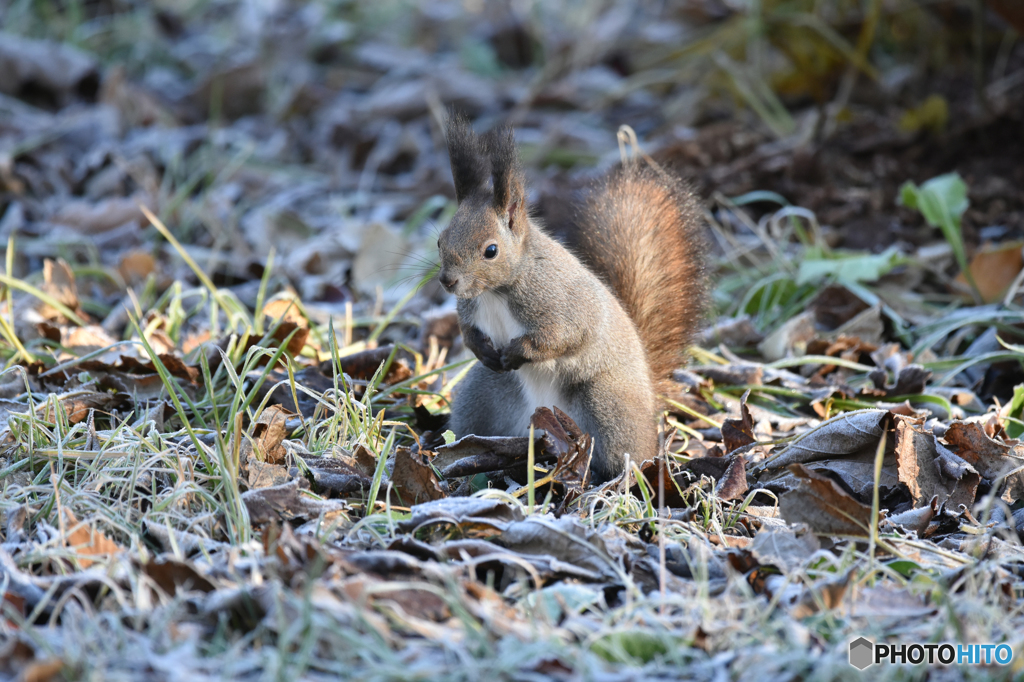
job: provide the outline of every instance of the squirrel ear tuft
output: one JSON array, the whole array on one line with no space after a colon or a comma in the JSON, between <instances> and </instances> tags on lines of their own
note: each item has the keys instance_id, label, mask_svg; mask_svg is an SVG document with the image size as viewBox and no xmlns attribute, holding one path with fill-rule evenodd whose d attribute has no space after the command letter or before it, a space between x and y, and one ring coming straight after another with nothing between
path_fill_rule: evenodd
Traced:
<instances>
[{"instance_id":1,"label":"squirrel ear tuft","mask_svg":"<svg viewBox=\"0 0 1024 682\"><path fill-rule=\"evenodd\" d=\"M480 142L470 125L469 121L464 115L453 112L449 115L446 125L446 135L456 196L459 203L482 186L486 181L488 173L487 163L483 155Z\"/></svg>"},{"instance_id":2,"label":"squirrel ear tuft","mask_svg":"<svg viewBox=\"0 0 1024 682\"><path fill-rule=\"evenodd\" d=\"M518 213L525 208L525 177L519 161L513 130L509 125L492 131L484 139L491 164L494 196L493 207L500 215L509 212L510 224L513 218L512 213Z\"/></svg>"}]
</instances>

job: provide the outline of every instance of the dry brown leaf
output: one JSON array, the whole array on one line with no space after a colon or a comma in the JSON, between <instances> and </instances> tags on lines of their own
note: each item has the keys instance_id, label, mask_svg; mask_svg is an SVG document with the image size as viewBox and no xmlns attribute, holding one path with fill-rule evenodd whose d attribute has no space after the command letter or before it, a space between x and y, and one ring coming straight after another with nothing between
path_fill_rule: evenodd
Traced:
<instances>
[{"instance_id":1,"label":"dry brown leaf","mask_svg":"<svg viewBox=\"0 0 1024 682\"><path fill-rule=\"evenodd\" d=\"M48 659L41 661L34 661L28 664L21 672L19 678L20 682L49 682L56 679L62 671L64 667L64 663L59 659Z\"/></svg>"},{"instance_id":2,"label":"dry brown leaf","mask_svg":"<svg viewBox=\"0 0 1024 682\"><path fill-rule=\"evenodd\" d=\"M1023 241L1014 241L991 245L985 245L975 253L969 265L970 272L984 303L993 303L1001 300L1009 287L1024 266L1024 257L1022 253ZM963 273L959 273L954 281L957 289L963 292L967 298L973 302L971 290Z\"/></svg>"},{"instance_id":3,"label":"dry brown leaf","mask_svg":"<svg viewBox=\"0 0 1024 682\"><path fill-rule=\"evenodd\" d=\"M98 100L117 109L124 124L128 126L147 126L162 122L170 128L176 125L175 118L154 93L139 85L128 80L125 68L121 63L106 69Z\"/></svg>"},{"instance_id":4,"label":"dry brown leaf","mask_svg":"<svg viewBox=\"0 0 1024 682\"><path fill-rule=\"evenodd\" d=\"M88 418L90 411L95 410L102 413L108 413L114 410L123 408L129 405L131 401L126 393L120 392L115 394L104 392L75 392L59 397L60 403L67 413L67 418L71 424L76 424Z\"/></svg>"},{"instance_id":5,"label":"dry brown leaf","mask_svg":"<svg viewBox=\"0 0 1024 682\"><path fill-rule=\"evenodd\" d=\"M299 518L316 518L321 514L333 515L344 512L348 507L344 502L329 500L319 500L302 493L302 487L309 487L304 479L297 479L285 484L246 492L240 496L248 511L251 523L266 523L274 520L281 521Z\"/></svg>"},{"instance_id":6,"label":"dry brown leaf","mask_svg":"<svg viewBox=\"0 0 1024 682\"><path fill-rule=\"evenodd\" d=\"M334 449L333 456L327 457L303 457L306 467L312 475L314 481L321 489L328 490L337 495L348 495L367 491L371 487L376 465L376 458L360 443L352 454L339 447ZM292 476L301 475L297 467L290 470ZM386 475L382 482L385 489L388 480Z\"/></svg>"},{"instance_id":7,"label":"dry brown leaf","mask_svg":"<svg viewBox=\"0 0 1024 682\"><path fill-rule=\"evenodd\" d=\"M501 579L494 586L501 590L520 579L530 579L535 584L541 585L560 580L566 580L595 582L601 580L601 575L589 569L577 566L549 555L543 554L514 552L489 541L474 538L449 541L440 546L440 552L437 560L469 563L478 571L492 572ZM530 566L532 570L524 570L524 566Z\"/></svg>"},{"instance_id":8,"label":"dry brown leaf","mask_svg":"<svg viewBox=\"0 0 1024 682\"><path fill-rule=\"evenodd\" d=\"M447 524L458 525L465 534L468 530L486 528L492 533L496 530L504 530L511 522L520 521L524 518L521 507L511 505L501 500L473 497L452 497L413 506L411 518L398 524L398 530L403 533L409 533L426 526L436 524Z\"/></svg>"},{"instance_id":9,"label":"dry brown leaf","mask_svg":"<svg viewBox=\"0 0 1024 682\"><path fill-rule=\"evenodd\" d=\"M144 282L149 275L155 272L157 263L153 256L148 252L139 250L133 250L122 256L118 269L119 273L129 287Z\"/></svg>"},{"instance_id":10,"label":"dry brown leaf","mask_svg":"<svg viewBox=\"0 0 1024 682\"><path fill-rule=\"evenodd\" d=\"M866 409L847 413L836 416L801 436L785 448L779 455L760 466L758 470L772 470L786 467L795 463L805 463L827 459L838 459L845 455L855 453L867 446L876 444L881 437L890 414L888 410Z\"/></svg>"},{"instance_id":11,"label":"dry brown leaf","mask_svg":"<svg viewBox=\"0 0 1024 682\"><path fill-rule=\"evenodd\" d=\"M906 418L897 416L895 448L899 481L909 488L915 507L928 506L937 489L942 487L939 470L935 462L935 441L933 433L922 428L922 420Z\"/></svg>"},{"instance_id":12,"label":"dry brown leaf","mask_svg":"<svg viewBox=\"0 0 1024 682\"><path fill-rule=\"evenodd\" d=\"M853 536L866 537L871 520L871 507L862 504L852 497L830 478L801 464L792 464L788 468L798 480L798 486L782 494L779 506L782 517L789 523L806 523L817 535Z\"/></svg>"},{"instance_id":13,"label":"dry brown leaf","mask_svg":"<svg viewBox=\"0 0 1024 682\"><path fill-rule=\"evenodd\" d=\"M774 565L787 575L803 567L807 559L820 549L820 544L816 536L803 527L763 528L757 532L749 549L761 565Z\"/></svg>"},{"instance_id":14,"label":"dry brown leaf","mask_svg":"<svg viewBox=\"0 0 1024 682\"><path fill-rule=\"evenodd\" d=\"M143 375L122 373L113 371L98 375L98 385L112 388L119 392L128 394L138 402L146 402L168 397L166 387L158 374Z\"/></svg>"},{"instance_id":15,"label":"dry brown leaf","mask_svg":"<svg viewBox=\"0 0 1024 682\"><path fill-rule=\"evenodd\" d=\"M261 461L251 454L246 460L246 466L248 473L248 484L250 489L256 489L270 487L286 483L291 479L290 470L283 466Z\"/></svg>"},{"instance_id":16,"label":"dry brown leaf","mask_svg":"<svg viewBox=\"0 0 1024 682\"><path fill-rule=\"evenodd\" d=\"M432 463L442 471L446 478L484 471L496 471L520 464L525 461L528 451L529 437L502 437L480 436L469 434L450 444L438 446ZM535 453L540 451L540 433L535 443Z\"/></svg>"},{"instance_id":17,"label":"dry brown leaf","mask_svg":"<svg viewBox=\"0 0 1024 682\"><path fill-rule=\"evenodd\" d=\"M345 496L363 494L372 487L372 477L368 477L345 470L340 471L315 467L309 467L309 471L319 491L328 491L337 496ZM293 467L289 471L290 476L295 477L301 475L297 467ZM385 486L388 481L386 476L382 481Z\"/></svg>"},{"instance_id":18,"label":"dry brown leaf","mask_svg":"<svg viewBox=\"0 0 1024 682\"><path fill-rule=\"evenodd\" d=\"M221 542L192 533L178 530L159 524L143 521L142 526L143 533L147 540L152 542L165 553L179 552L186 557L202 551L209 554L225 549L229 546L227 543Z\"/></svg>"},{"instance_id":19,"label":"dry brown leaf","mask_svg":"<svg viewBox=\"0 0 1024 682\"><path fill-rule=\"evenodd\" d=\"M26 601L24 596L10 591L6 591L0 594L0 610L5 609L10 609L23 618L26 614L25 605L26 607ZM15 626L12 622L4 618L0 623L6 623L7 627L14 628Z\"/></svg>"},{"instance_id":20,"label":"dry brown leaf","mask_svg":"<svg viewBox=\"0 0 1024 682\"><path fill-rule=\"evenodd\" d=\"M151 362L140 362L137 358L121 355L119 363L113 364L99 360L90 360L78 363L74 369L78 371L88 371L96 380L97 387L144 402L166 396L166 388ZM192 395L198 385L199 369L186 365L181 359L173 355L160 355L161 360L170 373L185 382L179 384L180 388ZM67 372L58 372L40 378L48 385L62 386L68 382L72 375Z\"/></svg>"},{"instance_id":21,"label":"dry brown leaf","mask_svg":"<svg viewBox=\"0 0 1024 682\"><path fill-rule=\"evenodd\" d=\"M655 506L669 508L684 508L688 505L686 501L679 492L687 487L686 475L679 476L677 480L673 480L669 468L665 466L664 458L659 457L654 460L648 460L639 464L640 473L646 482L647 490L651 492ZM640 487L641 483L637 479L630 489L630 494L641 500L644 494ZM719 478L720 474L724 472L724 468L717 473L720 473L712 478ZM664 490L664 498L659 494Z\"/></svg>"},{"instance_id":22,"label":"dry brown leaf","mask_svg":"<svg viewBox=\"0 0 1024 682\"><path fill-rule=\"evenodd\" d=\"M527 555L533 554L546 555L580 568L585 568L604 580L620 580L622 569L604 536L595 530L586 527L573 517L566 515L556 520L537 516L528 517L522 521L511 523L497 541L508 549Z\"/></svg>"},{"instance_id":23,"label":"dry brown leaf","mask_svg":"<svg viewBox=\"0 0 1024 682\"><path fill-rule=\"evenodd\" d=\"M716 447L703 456L696 457L685 465L685 469L697 476L706 476L717 481L723 478L731 462L730 459L722 455L721 449Z\"/></svg>"},{"instance_id":24,"label":"dry brown leaf","mask_svg":"<svg viewBox=\"0 0 1024 682\"><path fill-rule=\"evenodd\" d=\"M553 479L564 487L565 492L560 510L583 493L589 482L590 476L590 462L593 442L590 434L585 434L571 418L556 406L553 411L545 407L539 407L530 419L535 429L545 431L543 441L545 451L556 453L556 464L552 472Z\"/></svg>"},{"instance_id":25,"label":"dry brown leaf","mask_svg":"<svg viewBox=\"0 0 1024 682\"><path fill-rule=\"evenodd\" d=\"M983 426L975 422L966 422L957 420L950 425L943 437L957 455L972 466L982 476L994 482L1006 475L1005 481L999 486L1003 488L1001 496L1004 501L1011 504L1024 497L1024 471L1017 470L1024 466L1024 458L1015 454L1010 447L991 438L986 434Z\"/></svg>"},{"instance_id":26,"label":"dry brown leaf","mask_svg":"<svg viewBox=\"0 0 1024 682\"><path fill-rule=\"evenodd\" d=\"M374 349L370 349L339 358L342 370L345 374L354 379L366 381L370 380L381 366L388 358L394 349L391 344ZM388 385L400 382L412 377L412 372L405 359L397 354L381 381L382 384ZM320 364L320 369L326 376L333 376L333 361L328 360Z\"/></svg>"},{"instance_id":27,"label":"dry brown leaf","mask_svg":"<svg viewBox=\"0 0 1024 682\"><path fill-rule=\"evenodd\" d=\"M976 500L977 489L981 481L981 476L972 466L950 451L940 443L936 441L936 464L943 476L948 495L939 501L958 509L961 504L969 509L973 507Z\"/></svg>"},{"instance_id":28,"label":"dry brown leaf","mask_svg":"<svg viewBox=\"0 0 1024 682\"><path fill-rule=\"evenodd\" d=\"M216 589L213 583L199 572L193 563L166 557L161 557L143 564L142 571L152 579L165 592L169 595L174 596L180 591L188 592L194 590L206 593L211 592Z\"/></svg>"},{"instance_id":29,"label":"dry brown leaf","mask_svg":"<svg viewBox=\"0 0 1024 682\"><path fill-rule=\"evenodd\" d=\"M730 453L739 448L756 442L753 432L753 421L746 403L749 393L748 389L741 398L740 405L741 420L727 419L723 421L721 431L726 454Z\"/></svg>"},{"instance_id":30,"label":"dry brown leaf","mask_svg":"<svg viewBox=\"0 0 1024 682\"><path fill-rule=\"evenodd\" d=\"M297 395L293 395L287 372L273 369L255 396L258 401L268 400L268 404L281 405L293 412L300 412L306 418L312 418L320 404L317 399L303 391L296 391ZM317 367L305 367L294 373L294 383L321 394L334 389L335 384L333 377L324 375ZM247 375L256 382L266 374L263 370L255 370ZM339 379L338 386L343 386L343 379ZM297 397L298 407L294 404Z\"/></svg>"},{"instance_id":31,"label":"dry brown leaf","mask_svg":"<svg viewBox=\"0 0 1024 682\"><path fill-rule=\"evenodd\" d=\"M707 328L701 336L700 345L706 347L711 347L721 344L732 349L755 346L764 338L754 325L749 316L744 315L734 318L721 318L711 327Z\"/></svg>"},{"instance_id":32,"label":"dry brown leaf","mask_svg":"<svg viewBox=\"0 0 1024 682\"><path fill-rule=\"evenodd\" d=\"M212 338L209 330L190 331L181 342L181 352L187 355L201 346L209 342Z\"/></svg>"},{"instance_id":33,"label":"dry brown leaf","mask_svg":"<svg viewBox=\"0 0 1024 682\"><path fill-rule=\"evenodd\" d=\"M282 322L273 333L273 337L279 344L284 343L291 336L287 343L286 349L288 353L294 356L299 355L306 344L309 333L309 328L290 322Z\"/></svg>"},{"instance_id":34,"label":"dry brown leaf","mask_svg":"<svg viewBox=\"0 0 1024 682\"><path fill-rule=\"evenodd\" d=\"M815 314L816 321L826 329L833 330L848 322L860 313L870 307L861 298L842 285L825 286L810 303L810 308Z\"/></svg>"},{"instance_id":35,"label":"dry brown leaf","mask_svg":"<svg viewBox=\"0 0 1024 682\"><path fill-rule=\"evenodd\" d=\"M735 455L731 460L723 475L718 481L714 492L718 498L724 501L740 499L744 496L748 489L745 467L746 461L742 455Z\"/></svg>"},{"instance_id":36,"label":"dry brown leaf","mask_svg":"<svg viewBox=\"0 0 1024 682\"><path fill-rule=\"evenodd\" d=\"M892 531L895 527L913 531L922 534L928 527L938 510L939 502L937 495L931 498L927 505L909 510L886 518L880 526L885 530Z\"/></svg>"},{"instance_id":37,"label":"dry brown leaf","mask_svg":"<svg viewBox=\"0 0 1024 682\"><path fill-rule=\"evenodd\" d=\"M955 507L962 504L969 508L973 506L977 488L981 478L977 471L969 464L937 442L933 433L922 429L920 420L897 417L895 454L897 458L899 480L909 488L915 507L926 507L932 504L933 498L937 498L939 504L947 501Z\"/></svg>"},{"instance_id":38,"label":"dry brown leaf","mask_svg":"<svg viewBox=\"0 0 1024 682\"><path fill-rule=\"evenodd\" d=\"M439 478L427 459L422 454L414 452L410 449L401 447L396 450L394 467L391 478L395 490L402 504L409 506L443 498L448 495L441 486Z\"/></svg>"},{"instance_id":39,"label":"dry brown leaf","mask_svg":"<svg viewBox=\"0 0 1024 682\"><path fill-rule=\"evenodd\" d=\"M412 588L388 591L376 594L373 599L378 605L396 607L404 620L410 616L435 622L443 622L448 620L452 615L449 607L442 597L436 594L429 583L424 583L421 589Z\"/></svg>"},{"instance_id":40,"label":"dry brown leaf","mask_svg":"<svg viewBox=\"0 0 1024 682\"><path fill-rule=\"evenodd\" d=\"M243 445L242 458L247 460L251 449L257 453L257 457L270 464L280 464L286 460L287 450L282 444L288 432L286 424L288 419L297 416L279 405L268 405L261 413L252 427L252 440Z\"/></svg>"},{"instance_id":41,"label":"dry brown leaf","mask_svg":"<svg viewBox=\"0 0 1024 682\"><path fill-rule=\"evenodd\" d=\"M116 343L117 339L110 335L101 325L88 325L87 326L77 327L64 326L61 330L60 343L67 348L75 350L80 355L84 355L89 352L110 346Z\"/></svg>"},{"instance_id":42,"label":"dry brown leaf","mask_svg":"<svg viewBox=\"0 0 1024 682\"><path fill-rule=\"evenodd\" d=\"M891 397L913 395L919 394L923 392L927 382L933 373L919 365L909 365L899 370L896 382L893 386L886 386L887 376L886 370L880 368L870 372L869 376L874 384L874 388L865 388L861 390L861 395Z\"/></svg>"},{"instance_id":43,"label":"dry brown leaf","mask_svg":"<svg viewBox=\"0 0 1024 682\"><path fill-rule=\"evenodd\" d=\"M543 407L538 409L531 418L535 427L534 462L539 463L556 461L555 479L568 484L571 489L590 480L589 465L593 439L580 429L570 417L556 407L555 412ZM477 436L470 434L453 443L439 446L432 463L441 469L445 479L521 467L526 463L529 455L529 437L515 437Z\"/></svg>"},{"instance_id":44,"label":"dry brown leaf","mask_svg":"<svg viewBox=\"0 0 1024 682\"><path fill-rule=\"evenodd\" d=\"M375 472L377 464L376 456L362 443L357 445L351 454L343 450L334 456L344 461L354 469L364 475L372 477Z\"/></svg>"},{"instance_id":45,"label":"dry brown leaf","mask_svg":"<svg viewBox=\"0 0 1024 682\"><path fill-rule=\"evenodd\" d=\"M143 362L132 356L121 355L118 364L112 365L96 361L88 361L78 364L81 368L86 369L93 373L111 371L143 376L150 375L159 376L153 361ZM185 380L196 386L200 373L199 368L185 364L181 358L172 354L157 354L158 358L168 372L174 377Z\"/></svg>"},{"instance_id":46,"label":"dry brown leaf","mask_svg":"<svg viewBox=\"0 0 1024 682\"><path fill-rule=\"evenodd\" d=\"M873 448L865 448L854 458L838 460L830 460L812 463L807 467L819 472L824 472L842 481L857 498L865 502L871 499L874 486L874 468L875 452ZM884 497L895 491L899 486L897 469L891 456L885 455L879 481L880 494Z\"/></svg>"},{"instance_id":47,"label":"dry brown leaf","mask_svg":"<svg viewBox=\"0 0 1024 682\"><path fill-rule=\"evenodd\" d=\"M842 605L853 571L849 571L832 579L819 582L806 588L790 609L790 615L794 618L799 619L807 617L819 612L821 609L832 610L838 609Z\"/></svg>"},{"instance_id":48,"label":"dry brown leaf","mask_svg":"<svg viewBox=\"0 0 1024 682\"><path fill-rule=\"evenodd\" d=\"M303 317L300 311L296 300L288 298L281 298L270 301L263 307L263 315L273 321L279 320L300 326L308 324L307 320Z\"/></svg>"},{"instance_id":49,"label":"dry brown leaf","mask_svg":"<svg viewBox=\"0 0 1024 682\"><path fill-rule=\"evenodd\" d=\"M87 522L79 522L70 509L63 509L64 518L65 546L75 551L78 556L79 565L83 568L88 568L96 561L122 552L123 548Z\"/></svg>"},{"instance_id":50,"label":"dry brown leaf","mask_svg":"<svg viewBox=\"0 0 1024 682\"><path fill-rule=\"evenodd\" d=\"M147 341L153 350L159 357L168 356L172 356L177 349L177 345L164 328L157 327L146 331L145 336Z\"/></svg>"},{"instance_id":51,"label":"dry brown leaf","mask_svg":"<svg viewBox=\"0 0 1024 682\"><path fill-rule=\"evenodd\" d=\"M807 345L807 354L824 355L841 358L853 362L860 362L862 354L866 354L878 349L875 344L863 341L859 336L849 336L842 333L834 338L816 338ZM818 367L813 376L820 379L835 370L838 366L830 364L823 364Z\"/></svg>"}]
</instances>

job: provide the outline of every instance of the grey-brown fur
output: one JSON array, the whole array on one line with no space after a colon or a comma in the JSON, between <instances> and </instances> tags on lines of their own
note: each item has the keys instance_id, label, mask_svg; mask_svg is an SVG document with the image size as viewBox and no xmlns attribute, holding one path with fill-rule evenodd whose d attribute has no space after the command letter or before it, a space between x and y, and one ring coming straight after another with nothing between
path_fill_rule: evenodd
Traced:
<instances>
[{"instance_id":1,"label":"grey-brown fur","mask_svg":"<svg viewBox=\"0 0 1024 682\"><path fill-rule=\"evenodd\" d=\"M525 432L536 406L559 406L596 439L592 468L597 480L612 478L624 469L627 454L639 462L657 454L656 400L654 381L641 338L626 309L648 310L645 298L622 299L566 249L530 221L525 204L524 177L517 158L511 129L502 129L479 141L466 125L448 125L449 148L458 151L459 159L453 158L453 174L489 165L493 176L490 188L483 178L471 182L463 175L460 184L474 189L459 194L459 209L439 239L442 285L457 296L460 325L466 345L481 360L457 387L450 426L459 435L518 435ZM634 204L606 189L614 199L585 221L598 235L606 233L605 224L622 226ZM489 157L474 164L464 157L465 150L484 149ZM635 281L614 269L601 273L612 283ZM644 265L642 278L658 267L629 256L620 262ZM670 215L666 211L639 212L642 217ZM578 241L583 248L597 248L594 240ZM654 319L644 319L645 328L654 329ZM666 226L648 225L649 229L663 232ZM498 250L494 257L486 257L491 246ZM672 227L671 238L684 232ZM663 276L656 285L672 280Z\"/></svg>"}]
</instances>

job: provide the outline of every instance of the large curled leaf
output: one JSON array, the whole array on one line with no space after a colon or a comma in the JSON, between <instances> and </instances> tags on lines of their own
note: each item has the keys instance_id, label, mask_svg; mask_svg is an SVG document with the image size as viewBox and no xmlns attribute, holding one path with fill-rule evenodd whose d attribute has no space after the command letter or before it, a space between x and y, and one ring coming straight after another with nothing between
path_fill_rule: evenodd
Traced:
<instances>
[{"instance_id":1,"label":"large curled leaf","mask_svg":"<svg viewBox=\"0 0 1024 682\"><path fill-rule=\"evenodd\" d=\"M838 458L858 452L862 448L876 443L885 428L885 421L890 412L879 409L865 409L836 416L803 435L788 446L776 456L758 469L777 469L796 463L806 463L823 459Z\"/></svg>"}]
</instances>

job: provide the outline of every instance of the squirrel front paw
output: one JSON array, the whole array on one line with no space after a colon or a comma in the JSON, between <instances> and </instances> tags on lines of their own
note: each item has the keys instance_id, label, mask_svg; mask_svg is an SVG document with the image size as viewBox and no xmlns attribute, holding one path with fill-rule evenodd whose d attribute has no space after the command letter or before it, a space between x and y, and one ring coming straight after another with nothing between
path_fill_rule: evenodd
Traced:
<instances>
[{"instance_id":1,"label":"squirrel front paw","mask_svg":"<svg viewBox=\"0 0 1024 682\"><path fill-rule=\"evenodd\" d=\"M464 342L467 347L485 367L496 372L502 372L501 354L494 346L490 338L474 326L468 326L463 329Z\"/></svg>"},{"instance_id":2,"label":"squirrel front paw","mask_svg":"<svg viewBox=\"0 0 1024 682\"><path fill-rule=\"evenodd\" d=\"M502 360L502 354L495 348L489 339L485 337L477 346L474 350L477 358L486 368L496 372L501 372L505 371Z\"/></svg>"},{"instance_id":3,"label":"squirrel front paw","mask_svg":"<svg viewBox=\"0 0 1024 682\"><path fill-rule=\"evenodd\" d=\"M503 371L513 371L518 369L529 360L514 348L514 346L505 347L501 352L500 363Z\"/></svg>"}]
</instances>

